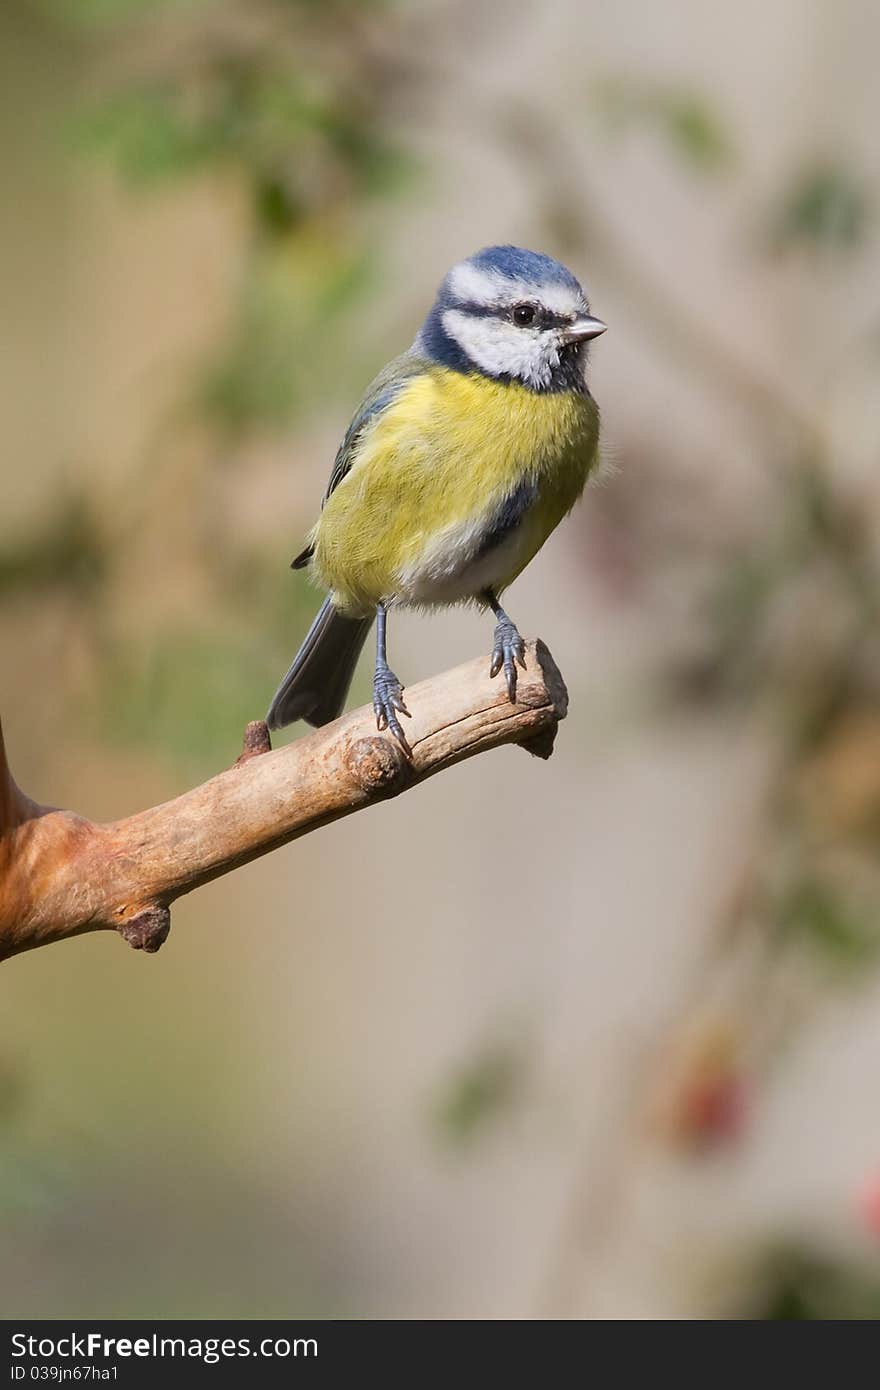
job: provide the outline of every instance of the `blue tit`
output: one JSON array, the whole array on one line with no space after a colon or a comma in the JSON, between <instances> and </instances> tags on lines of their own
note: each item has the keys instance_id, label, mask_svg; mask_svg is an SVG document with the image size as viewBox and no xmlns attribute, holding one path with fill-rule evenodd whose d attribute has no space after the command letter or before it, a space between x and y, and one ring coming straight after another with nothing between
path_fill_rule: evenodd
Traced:
<instances>
[{"instance_id":1,"label":"blue tit","mask_svg":"<svg viewBox=\"0 0 880 1390\"><path fill-rule=\"evenodd\" d=\"M369 387L338 450L317 523L292 568L308 567L328 595L272 702L266 723L277 730L301 717L317 727L337 718L343 707L358 657L374 619L378 626L373 701L379 730L388 728L408 752L399 716L407 714L402 685L386 660L386 619L392 606L432 607L472 601L491 610L496 621L489 675L503 671L510 700L516 701L517 663L524 667L524 642L498 600L577 501L598 458L599 412L584 379L589 342L604 331L575 275L551 257L511 246L487 247L450 269L411 348L388 365Z\"/></svg>"}]
</instances>

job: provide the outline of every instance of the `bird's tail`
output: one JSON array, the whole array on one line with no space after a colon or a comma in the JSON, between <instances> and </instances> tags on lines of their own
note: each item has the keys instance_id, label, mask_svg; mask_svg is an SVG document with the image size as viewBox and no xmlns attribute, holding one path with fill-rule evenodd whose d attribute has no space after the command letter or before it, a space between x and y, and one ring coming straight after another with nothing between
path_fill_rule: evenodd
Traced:
<instances>
[{"instance_id":1,"label":"bird's tail","mask_svg":"<svg viewBox=\"0 0 880 1390\"><path fill-rule=\"evenodd\" d=\"M333 721L342 711L360 653L373 622L373 618L353 619L338 613L329 597L322 606L272 701L265 721L270 729L280 729L300 718L317 727Z\"/></svg>"}]
</instances>

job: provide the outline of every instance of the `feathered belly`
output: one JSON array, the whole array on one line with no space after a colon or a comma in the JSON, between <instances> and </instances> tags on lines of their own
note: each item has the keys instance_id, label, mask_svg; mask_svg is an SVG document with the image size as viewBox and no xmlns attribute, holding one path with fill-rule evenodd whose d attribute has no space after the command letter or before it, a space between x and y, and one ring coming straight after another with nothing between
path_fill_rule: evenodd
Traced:
<instances>
[{"instance_id":1,"label":"feathered belly","mask_svg":"<svg viewBox=\"0 0 880 1390\"><path fill-rule=\"evenodd\" d=\"M330 496L314 534L316 573L346 612L367 612L381 599L427 605L455 602L475 596L487 588L504 589L527 564L580 495L596 454L599 413L588 395L538 395L519 387L440 370L419 378L406 388L371 430L348 476Z\"/></svg>"},{"instance_id":2,"label":"feathered belly","mask_svg":"<svg viewBox=\"0 0 880 1390\"><path fill-rule=\"evenodd\" d=\"M528 563L537 548L530 544L530 529L520 521L503 539L485 544L485 527L470 523L446 528L436 536L415 561L404 567L399 573L395 591L396 600L406 604L425 605L461 602L491 589L502 591Z\"/></svg>"}]
</instances>

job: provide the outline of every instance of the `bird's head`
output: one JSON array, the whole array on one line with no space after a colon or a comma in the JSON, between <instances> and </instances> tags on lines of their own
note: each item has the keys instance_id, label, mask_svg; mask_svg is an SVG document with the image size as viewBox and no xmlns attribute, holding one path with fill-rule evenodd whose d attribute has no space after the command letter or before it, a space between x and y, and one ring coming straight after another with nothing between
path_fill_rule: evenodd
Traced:
<instances>
[{"instance_id":1,"label":"bird's head","mask_svg":"<svg viewBox=\"0 0 880 1390\"><path fill-rule=\"evenodd\" d=\"M452 268L443 281L433 307L416 340L415 349L456 370L479 372L494 379L518 382L536 391L583 390L586 344L605 331L606 324L591 315L585 292L572 273L549 256L511 246L485 248Z\"/></svg>"}]
</instances>

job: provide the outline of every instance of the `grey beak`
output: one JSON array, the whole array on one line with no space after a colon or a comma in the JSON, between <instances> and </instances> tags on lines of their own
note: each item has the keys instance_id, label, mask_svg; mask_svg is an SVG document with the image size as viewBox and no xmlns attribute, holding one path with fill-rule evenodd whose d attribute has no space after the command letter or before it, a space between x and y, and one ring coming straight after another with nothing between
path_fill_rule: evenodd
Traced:
<instances>
[{"instance_id":1,"label":"grey beak","mask_svg":"<svg viewBox=\"0 0 880 1390\"><path fill-rule=\"evenodd\" d=\"M606 331L607 326L602 320L590 315L585 315L575 320L570 326L562 330L561 337L564 345L584 342L596 338Z\"/></svg>"}]
</instances>

